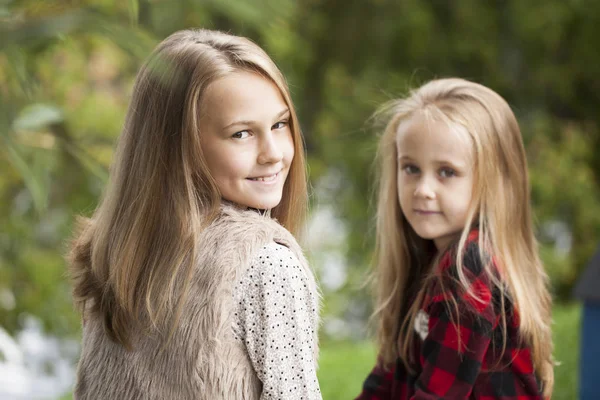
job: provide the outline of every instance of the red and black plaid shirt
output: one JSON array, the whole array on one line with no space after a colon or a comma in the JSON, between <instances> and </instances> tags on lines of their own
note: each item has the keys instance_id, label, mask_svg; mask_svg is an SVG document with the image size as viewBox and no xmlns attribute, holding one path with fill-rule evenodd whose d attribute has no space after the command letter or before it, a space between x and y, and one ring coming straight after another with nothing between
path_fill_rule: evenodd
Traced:
<instances>
[{"instance_id":1,"label":"red and black plaid shirt","mask_svg":"<svg viewBox=\"0 0 600 400\"><path fill-rule=\"evenodd\" d=\"M443 288L436 280L428 290L417 320L421 322L420 329L415 323L414 359L419 361L413 367L415 374L409 373L399 357L395 364L384 368L380 360L364 382L363 390L356 400L410 399L415 400L453 399L508 400L543 399L541 385L534 372L530 349L518 339L518 315L509 300L505 298L505 307L507 319L506 348L502 355L503 337L500 309L501 305L499 291L484 272L479 256L478 231L474 229L469 236L463 261L463 271L475 296L470 295L456 285L457 270L450 250L441 259L439 269L444 283ZM450 296L457 300L460 314L457 324L453 323L454 307L449 301Z\"/></svg>"}]
</instances>

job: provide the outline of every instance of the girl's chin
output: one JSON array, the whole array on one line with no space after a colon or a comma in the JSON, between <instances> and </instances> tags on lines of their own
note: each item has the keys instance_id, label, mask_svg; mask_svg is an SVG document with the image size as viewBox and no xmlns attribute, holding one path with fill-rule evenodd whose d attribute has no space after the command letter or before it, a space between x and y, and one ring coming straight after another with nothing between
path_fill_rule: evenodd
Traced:
<instances>
[{"instance_id":1,"label":"girl's chin","mask_svg":"<svg viewBox=\"0 0 600 400\"><path fill-rule=\"evenodd\" d=\"M281 202L281 195L277 196L264 196L248 198L233 198L229 199L225 198L226 200L236 204L240 206L245 207L262 210L266 210L274 208Z\"/></svg>"}]
</instances>

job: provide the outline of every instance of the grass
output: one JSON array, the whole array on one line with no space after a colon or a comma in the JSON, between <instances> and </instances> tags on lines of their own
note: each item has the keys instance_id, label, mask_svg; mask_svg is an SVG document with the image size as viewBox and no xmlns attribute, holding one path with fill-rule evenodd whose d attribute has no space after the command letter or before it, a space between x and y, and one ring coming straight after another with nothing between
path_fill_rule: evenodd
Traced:
<instances>
[{"instance_id":1,"label":"grass","mask_svg":"<svg viewBox=\"0 0 600 400\"><path fill-rule=\"evenodd\" d=\"M569 400L576 399L578 394L578 378L580 346L581 312L581 308L579 304L560 305L554 308L554 314L553 337L555 348L555 359L561 364L555 367L555 387L552 400Z\"/></svg>"},{"instance_id":2,"label":"grass","mask_svg":"<svg viewBox=\"0 0 600 400\"><path fill-rule=\"evenodd\" d=\"M324 342L321 347L319 374L319 380L324 400L352 399L359 394L364 380L374 364L376 355L376 350L373 344L366 342L353 343L347 342ZM555 388L552 400L571 400L577 398L580 326L581 308L578 304L555 305L554 314L553 336L555 347L555 359L561 363L555 369Z\"/></svg>"},{"instance_id":3,"label":"grass","mask_svg":"<svg viewBox=\"0 0 600 400\"><path fill-rule=\"evenodd\" d=\"M370 343L364 342L357 343L341 342L328 342L321 346L318 375L320 386L324 400L346 399L346 400L355 398L360 392L364 380L374 365L376 357L376 351L375 346Z\"/></svg>"}]
</instances>

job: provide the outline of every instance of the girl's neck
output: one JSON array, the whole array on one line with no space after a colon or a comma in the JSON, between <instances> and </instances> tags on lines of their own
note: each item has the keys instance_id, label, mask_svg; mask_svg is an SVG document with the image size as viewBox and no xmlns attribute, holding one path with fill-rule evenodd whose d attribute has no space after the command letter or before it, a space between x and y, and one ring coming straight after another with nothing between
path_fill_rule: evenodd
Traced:
<instances>
[{"instance_id":1,"label":"girl's neck","mask_svg":"<svg viewBox=\"0 0 600 400\"><path fill-rule=\"evenodd\" d=\"M228 205L235 208L242 210L248 210L256 212L261 215L266 216L270 216L271 209L263 209L255 208L239 204L223 198L221 200L221 204L226 206Z\"/></svg>"}]
</instances>

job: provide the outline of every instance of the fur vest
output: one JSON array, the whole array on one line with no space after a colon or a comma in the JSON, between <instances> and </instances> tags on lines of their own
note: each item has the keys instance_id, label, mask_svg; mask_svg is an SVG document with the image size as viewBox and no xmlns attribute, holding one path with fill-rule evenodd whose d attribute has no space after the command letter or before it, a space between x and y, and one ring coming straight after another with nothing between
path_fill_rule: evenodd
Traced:
<instances>
[{"instance_id":1,"label":"fur vest","mask_svg":"<svg viewBox=\"0 0 600 400\"><path fill-rule=\"evenodd\" d=\"M129 351L108 338L99 319L87 318L83 330L82 352L78 366L75 399L88 400L94 399L119 400L259 399L263 387L251 364L243 343L233 339L233 308L232 289L261 247L273 241L286 246L294 253L305 270L314 293L318 293L313 275L294 237L274 220L253 211L243 211L231 205L223 205L217 219L201 233L199 251L190 290L180 320L166 345L159 335L148 333L132 334L133 350Z\"/></svg>"}]
</instances>

